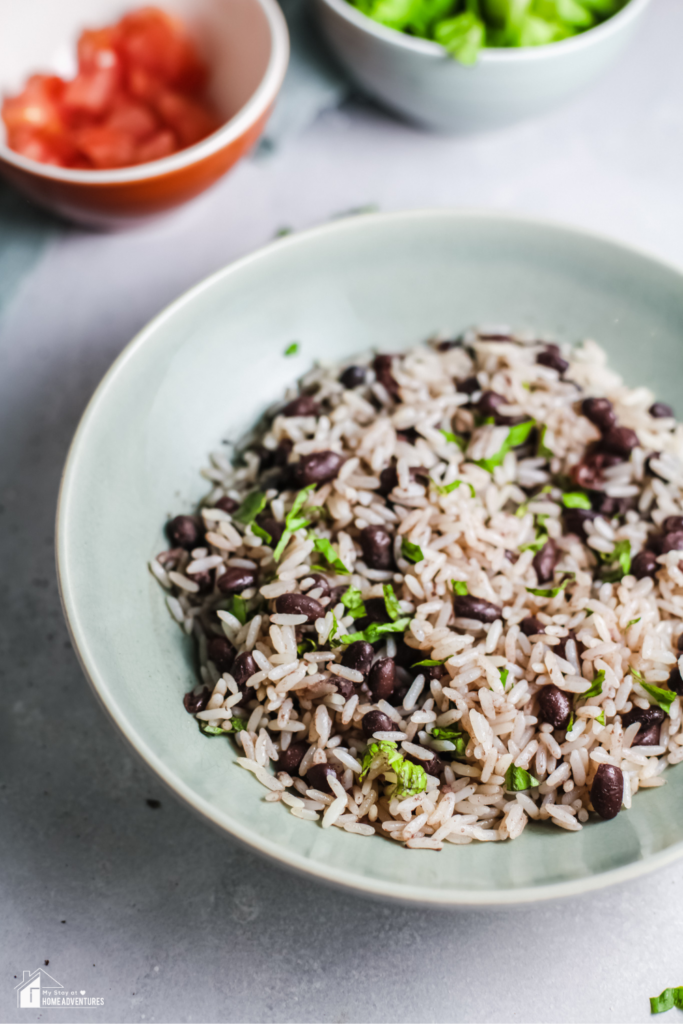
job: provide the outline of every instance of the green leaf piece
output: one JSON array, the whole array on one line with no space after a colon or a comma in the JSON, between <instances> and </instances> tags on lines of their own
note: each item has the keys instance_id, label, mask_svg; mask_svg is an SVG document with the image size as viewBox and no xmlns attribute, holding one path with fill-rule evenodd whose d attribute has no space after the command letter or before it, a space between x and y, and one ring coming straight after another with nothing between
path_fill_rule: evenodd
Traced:
<instances>
[{"instance_id":1,"label":"green leaf piece","mask_svg":"<svg viewBox=\"0 0 683 1024\"><path fill-rule=\"evenodd\" d=\"M638 617L629 621L626 628L628 628L640 622L642 617Z\"/></svg>"},{"instance_id":2,"label":"green leaf piece","mask_svg":"<svg viewBox=\"0 0 683 1024\"><path fill-rule=\"evenodd\" d=\"M589 688L585 691L577 695L577 699L584 700L600 695L602 692L605 675L605 671L600 669L595 676Z\"/></svg>"},{"instance_id":3,"label":"green leaf piece","mask_svg":"<svg viewBox=\"0 0 683 1024\"><path fill-rule=\"evenodd\" d=\"M229 610L239 621L243 626L247 620L247 608L246 601L238 595L231 595L229 606Z\"/></svg>"},{"instance_id":4,"label":"green leaf piece","mask_svg":"<svg viewBox=\"0 0 683 1024\"><path fill-rule=\"evenodd\" d=\"M446 662L443 660L426 659L415 663L411 666L412 668L419 667L431 667L442 666Z\"/></svg>"},{"instance_id":5,"label":"green leaf piece","mask_svg":"<svg viewBox=\"0 0 683 1024\"><path fill-rule=\"evenodd\" d=\"M254 491L245 498L242 503L234 514L233 519L246 525L253 523L255 517L265 509L267 503L267 499L265 493L258 491Z\"/></svg>"},{"instance_id":6,"label":"green leaf piece","mask_svg":"<svg viewBox=\"0 0 683 1024\"><path fill-rule=\"evenodd\" d=\"M344 636L340 638L342 644L346 645L361 640L371 643L375 642L382 636L389 633L404 633L410 624L410 617L404 617L395 622L385 623L372 622L364 631Z\"/></svg>"},{"instance_id":7,"label":"green leaf piece","mask_svg":"<svg viewBox=\"0 0 683 1024\"><path fill-rule=\"evenodd\" d=\"M510 670L506 669L499 670L500 678L504 691L506 688L507 680L509 675L509 671Z\"/></svg>"},{"instance_id":8,"label":"green leaf piece","mask_svg":"<svg viewBox=\"0 0 683 1024\"><path fill-rule=\"evenodd\" d=\"M568 574L567 578L564 579L560 585L550 588L532 588L526 587L525 589L534 596L550 598L556 597L559 593L563 591L571 580L574 574Z\"/></svg>"},{"instance_id":9,"label":"green leaf piece","mask_svg":"<svg viewBox=\"0 0 683 1024\"><path fill-rule=\"evenodd\" d=\"M677 695L674 691L664 689L652 684L648 684L642 679L638 681L642 687L660 708L668 715L670 714L670 708Z\"/></svg>"},{"instance_id":10,"label":"green leaf piece","mask_svg":"<svg viewBox=\"0 0 683 1024\"><path fill-rule=\"evenodd\" d=\"M330 566L335 569L338 574L343 575L349 575L350 571L341 560L329 540L322 537L318 537L311 532L308 539L314 539L314 550L323 555Z\"/></svg>"},{"instance_id":11,"label":"green leaf piece","mask_svg":"<svg viewBox=\"0 0 683 1024\"><path fill-rule=\"evenodd\" d=\"M353 619L364 618L367 614L360 589L350 586L341 597L341 602Z\"/></svg>"},{"instance_id":12,"label":"green leaf piece","mask_svg":"<svg viewBox=\"0 0 683 1024\"><path fill-rule=\"evenodd\" d=\"M394 622L400 618L401 614L400 604L391 584L383 584L383 591L385 607L390 619Z\"/></svg>"},{"instance_id":13,"label":"green leaf piece","mask_svg":"<svg viewBox=\"0 0 683 1024\"><path fill-rule=\"evenodd\" d=\"M465 581L450 580L455 594L459 596L467 596L469 593L467 585Z\"/></svg>"},{"instance_id":14,"label":"green leaf piece","mask_svg":"<svg viewBox=\"0 0 683 1024\"><path fill-rule=\"evenodd\" d=\"M285 529L273 553L273 557L276 562L280 559L292 535L297 531L310 525L310 519L299 514L310 492L316 488L317 484L312 484L304 488L296 494L291 510L285 515Z\"/></svg>"},{"instance_id":15,"label":"green leaf piece","mask_svg":"<svg viewBox=\"0 0 683 1024\"><path fill-rule=\"evenodd\" d=\"M272 544L272 538L270 534L254 520L251 524L251 530L254 535L260 538L267 544Z\"/></svg>"},{"instance_id":16,"label":"green leaf piece","mask_svg":"<svg viewBox=\"0 0 683 1024\"><path fill-rule=\"evenodd\" d=\"M545 438L547 431L547 425L542 425L539 435L539 440L537 450L537 455L549 460L553 458L554 454L545 444ZM541 493L547 492L546 491L545 487Z\"/></svg>"},{"instance_id":17,"label":"green leaf piece","mask_svg":"<svg viewBox=\"0 0 683 1024\"><path fill-rule=\"evenodd\" d=\"M444 430L440 430L447 442L455 443L463 452L467 446L467 440L463 437L452 432Z\"/></svg>"},{"instance_id":18,"label":"green leaf piece","mask_svg":"<svg viewBox=\"0 0 683 1024\"><path fill-rule=\"evenodd\" d=\"M305 637L297 646L297 653L300 658L306 653L316 651L318 647L317 643L311 637Z\"/></svg>"},{"instance_id":19,"label":"green leaf piece","mask_svg":"<svg viewBox=\"0 0 683 1024\"><path fill-rule=\"evenodd\" d=\"M431 735L433 739L440 741L447 741L453 743L455 747L455 753L459 756L464 756L469 740L469 736L457 729L452 727L435 727L432 731Z\"/></svg>"},{"instance_id":20,"label":"green leaf piece","mask_svg":"<svg viewBox=\"0 0 683 1024\"><path fill-rule=\"evenodd\" d=\"M650 1006L652 1015L666 1012L674 1007L683 1010L683 986L679 987L665 989L659 996L650 998Z\"/></svg>"},{"instance_id":21,"label":"green leaf piece","mask_svg":"<svg viewBox=\"0 0 683 1024\"><path fill-rule=\"evenodd\" d=\"M410 542L404 537L401 544L401 553L404 558L414 563L418 563L424 559L423 552L419 546Z\"/></svg>"},{"instance_id":22,"label":"green leaf piece","mask_svg":"<svg viewBox=\"0 0 683 1024\"><path fill-rule=\"evenodd\" d=\"M565 508L590 510L592 508L590 499L586 493L581 491L567 492L562 495L562 503Z\"/></svg>"},{"instance_id":23,"label":"green leaf piece","mask_svg":"<svg viewBox=\"0 0 683 1024\"><path fill-rule=\"evenodd\" d=\"M461 64L468 66L475 64L479 53L486 43L486 28L483 22L473 13L466 11L453 17L439 21L434 28L434 40L440 44Z\"/></svg>"},{"instance_id":24,"label":"green leaf piece","mask_svg":"<svg viewBox=\"0 0 683 1024\"><path fill-rule=\"evenodd\" d=\"M427 776L424 768L405 759L399 752L396 744L392 741L383 740L370 743L363 758L359 781L362 781L374 766L382 768L382 773L391 772L395 774L397 781L392 786L392 795L402 799L418 794L426 789L427 783Z\"/></svg>"},{"instance_id":25,"label":"green leaf piece","mask_svg":"<svg viewBox=\"0 0 683 1024\"><path fill-rule=\"evenodd\" d=\"M478 460L474 463L489 472L492 473L495 468L503 463L505 457L510 450L523 444L527 439L532 430L536 425L536 421L532 419L512 426L509 431L508 435L499 451L489 459Z\"/></svg>"},{"instance_id":26,"label":"green leaf piece","mask_svg":"<svg viewBox=\"0 0 683 1024\"><path fill-rule=\"evenodd\" d=\"M430 482L436 491L441 495L449 494L450 493L461 486L465 482L461 480L456 480L446 485L440 485L432 480ZM470 488L471 496L476 498L476 491L474 487L470 482L466 485Z\"/></svg>"},{"instance_id":27,"label":"green leaf piece","mask_svg":"<svg viewBox=\"0 0 683 1024\"><path fill-rule=\"evenodd\" d=\"M284 354L287 357L293 356L298 354L300 346L298 342L293 342L285 349Z\"/></svg>"},{"instance_id":28,"label":"green leaf piece","mask_svg":"<svg viewBox=\"0 0 683 1024\"><path fill-rule=\"evenodd\" d=\"M511 763L505 774L505 780L506 790L510 792L521 792L539 786L540 782L527 771L512 764Z\"/></svg>"}]
</instances>

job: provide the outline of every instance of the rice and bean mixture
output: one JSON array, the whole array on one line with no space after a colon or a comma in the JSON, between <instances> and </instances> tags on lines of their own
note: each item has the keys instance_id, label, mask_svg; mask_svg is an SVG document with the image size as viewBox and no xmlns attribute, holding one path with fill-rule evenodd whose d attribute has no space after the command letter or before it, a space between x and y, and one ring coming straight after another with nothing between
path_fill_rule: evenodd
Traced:
<instances>
[{"instance_id":1,"label":"rice and bean mixture","mask_svg":"<svg viewBox=\"0 0 683 1024\"><path fill-rule=\"evenodd\" d=\"M637 790L665 785L664 768L683 761L681 650L683 646L683 429L646 388L626 388L592 340L566 351L547 341L502 329L469 331L455 341L436 340L399 355L367 355L350 365L314 368L230 461L219 452L203 472L213 488L196 515L179 515L166 525L172 545L150 564L173 616L196 643L199 681L183 702L207 738L238 745L237 763L266 786L265 801L282 804L295 817L424 849L518 838L531 818L578 832L594 813L606 820L629 808Z\"/></svg>"}]
</instances>

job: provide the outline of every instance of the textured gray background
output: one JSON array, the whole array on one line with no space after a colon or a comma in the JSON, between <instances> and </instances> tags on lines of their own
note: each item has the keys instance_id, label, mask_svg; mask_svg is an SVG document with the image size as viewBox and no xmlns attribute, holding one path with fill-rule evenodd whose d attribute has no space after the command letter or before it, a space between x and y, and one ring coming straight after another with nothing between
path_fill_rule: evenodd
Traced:
<instances>
[{"instance_id":1,"label":"textured gray background","mask_svg":"<svg viewBox=\"0 0 683 1024\"><path fill-rule=\"evenodd\" d=\"M173 217L136 232L105 236L72 230L66 233L25 281L0 323L0 562L3 576L0 738L0 1020L68 1020L70 1011L17 1011L14 977L44 964L63 985L106 998L104 1009L73 1011L77 1021L373 1021L642 1021L649 1017L648 996L683 981L683 863L626 887L559 904L501 913L438 913L388 906L327 890L283 873L215 833L168 797L122 746L81 676L63 625L53 570L53 521L59 476L69 441L87 399L115 355L141 326L173 297L214 269L268 241L280 226L303 228L350 208L374 202L384 209L430 205L480 205L544 214L611 233L683 264L683 81L681 0L658 0L638 45L591 94L543 121L468 141L429 137L358 103L324 116L304 136L268 157L245 162L213 192ZM161 799L161 809L149 809L147 798Z\"/></svg>"}]
</instances>

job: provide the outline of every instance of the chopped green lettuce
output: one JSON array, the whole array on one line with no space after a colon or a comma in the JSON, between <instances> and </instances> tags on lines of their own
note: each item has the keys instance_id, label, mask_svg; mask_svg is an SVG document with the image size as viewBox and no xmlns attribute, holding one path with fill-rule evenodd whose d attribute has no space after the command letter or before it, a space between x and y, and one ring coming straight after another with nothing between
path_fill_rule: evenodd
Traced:
<instances>
[{"instance_id":1,"label":"chopped green lettuce","mask_svg":"<svg viewBox=\"0 0 683 1024\"><path fill-rule=\"evenodd\" d=\"M449 431L444 430L440 430L447 442L455 443L463 452L467 446L467 440L461 436Z\"/></svg>"}]
</instances>

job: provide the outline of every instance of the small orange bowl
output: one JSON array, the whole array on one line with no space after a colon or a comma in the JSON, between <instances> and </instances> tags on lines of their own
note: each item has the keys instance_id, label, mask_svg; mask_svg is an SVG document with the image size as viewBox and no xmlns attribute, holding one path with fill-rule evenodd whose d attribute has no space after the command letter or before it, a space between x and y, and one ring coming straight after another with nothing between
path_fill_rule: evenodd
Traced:
<instances>
[{"instance_id":1,"label":"small orange bowl","mask_svg":"<svg viewBox=\"0 0 683 1024\"><path fill-rule=\"evenodd\" d=\"M77 222L96 227L114 227L134 223L180 205L208 188L249 151L262 133L283 80L289 58L289 39L285 20L276 0L160 0L159 6L181 19L195 40L210 70L209 98L223 120L221 127L198 143L157 161L109 170L78 170L42 164L8 148L4 126L0 119L0 174L33 201ZM145 5L145 0L122 3L115 0L0 0L0 96L18 94L31 74L45 72L70 77L76 72L76 42L83 29L112 25L128 10Z\"/></svg>"}]
</instances>

